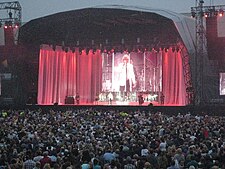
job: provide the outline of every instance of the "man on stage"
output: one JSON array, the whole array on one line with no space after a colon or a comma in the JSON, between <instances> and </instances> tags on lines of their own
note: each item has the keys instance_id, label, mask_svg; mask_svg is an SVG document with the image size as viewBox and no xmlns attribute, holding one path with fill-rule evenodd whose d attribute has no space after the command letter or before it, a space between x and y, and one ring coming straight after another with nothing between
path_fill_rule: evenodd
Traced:
<instances>
[{"instance_id":1,"label":"man on stage","mask_svg":"<svg viewBox=\"0 0 225 169\"><path fill-rule=\"evenodd\" d=\"M136 83L135 78L135 76L133 64L130 63L130 59L129 55L125 54L122 59L122 63L119 64L119 72L120 72L119 76L120 92L122 93L122 97L127 96L128 91L129 92L132 92L132 90Z\"/></svg>"},{"instance_id":2,"label":"man on stage","mask_svg":"<svg viewBox=\"0 0 225 169\"><path fill-rule=\"evenodd\" d=\"M164 99L165 97L163 93L161 93L160 99L161 105L164 105Z\"/></svg>"}]
</instances>

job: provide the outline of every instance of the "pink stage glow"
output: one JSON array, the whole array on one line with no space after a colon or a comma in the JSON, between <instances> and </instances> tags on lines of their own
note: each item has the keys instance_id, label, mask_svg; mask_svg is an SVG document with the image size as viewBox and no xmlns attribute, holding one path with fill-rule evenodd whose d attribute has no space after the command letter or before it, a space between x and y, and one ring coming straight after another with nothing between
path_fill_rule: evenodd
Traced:
<instances>
[{"instance_id":1,"label":"pink stage glow","mask_svg":"<svg viewBox=\"0 0 225 169\"><path fill-rule=\"evenodd\" d=\"M101 87L101 65L101 54L99 50L94 53L90 51L88 55L83 51L81 55L77 49L75 53L71 51L65 52L60 47L56 47L55 51L47 45L43 45L40 51L39 62L39 68L38 91L38 104L52 105L53 103L64 104L66 96L71 96L75 97L79 93L81 103L82 102L88 103L91 102L99 91Z\"/></svg>"},{"instance_id":2,"label":"pink stage glow","mask_svg":"<svg viewBox=\"0 0 225 169\"><path fill-rule=\"evenodd\" d=\"M55 103L61 104L61 105L65 104L65 100L66 96L71 96L75 97L78 93L80 97L80 104L93 104L96 97L101 93L103 89L102 84L102 70L103 66L102 55L99 49L94 53L91 49L87 55L86 52L79 53L78 49L73 53L70 49L68 52L64 52L61 47L56 47L55 52L51 47L47 45L42 45L40 50L39 63L38 97L38 104L51 105ZM149 82L156 78L155 84L159 84L154 90L159 92L163 92L165 99L165 105L180 105L178 106L186 105L186 92L184 82L182 59L181 51L172 51L172 47L167 51L159 51L157 55L162 58L160 62L161 66L159 75L153 77L149 77ZM156 50L151 52L146 52L145 56L152 58L157 58L155 54ZM156 60L150 60L157 64ZM136 54L130 54L131 57ZM160 75L160 78L156 77Z\"/></svg>"}]
</instances>

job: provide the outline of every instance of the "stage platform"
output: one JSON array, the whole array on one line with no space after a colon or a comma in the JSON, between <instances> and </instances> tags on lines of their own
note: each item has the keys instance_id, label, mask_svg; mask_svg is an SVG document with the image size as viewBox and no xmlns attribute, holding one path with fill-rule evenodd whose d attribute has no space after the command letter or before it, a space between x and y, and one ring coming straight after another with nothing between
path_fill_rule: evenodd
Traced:
<instances>
[{"instance_id":1,"label":"stage platform","mask_svg":"<svg viewBox=\"0 0 225 169\"><path fill-rule=\"evenodd\" d=\"M125 111L129 113L129 112L134 111L142 111L148 113L152 113L161 112L168 115L178 115L178 113L183 114L191 113L193 115L199 115L203 116L207 115L212 116L225 116L225 104L221 104L195 105L188 105L184 106L172 105L166 105L168 104L161 105L153 102L145 102L144 104L140 105L136 102L132 102L120 104L113 102L110 104L107 102L99 102L97 103L80 103L79 105L75 104L65 104L61 105L57 104L47 105L29 104L23 105L22 104L16 105L0 105L0 110L6 110L10 109L17 110L25 110L23 109L36 110L41 109L47 113L49 109L50 110L62 111L84 109L82 110L88 109L100 111L114 110L117 111Z\"/></svg>"}]
</instances>

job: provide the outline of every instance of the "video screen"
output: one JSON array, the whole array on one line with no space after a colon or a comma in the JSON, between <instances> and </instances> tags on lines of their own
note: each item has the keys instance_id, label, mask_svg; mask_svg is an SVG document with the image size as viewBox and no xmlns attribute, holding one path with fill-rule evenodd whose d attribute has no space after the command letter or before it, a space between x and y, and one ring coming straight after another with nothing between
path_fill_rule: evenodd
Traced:
<instances>
[{"instance_id":1,"label":"video screen","mask_svg":"<svg viewBox=\"0 0 225 169\"><path fill-rule=\"evenodd\" d=\"M219 88L220 86L219 92L220 90L220 95L225 95L225 72L221 72L223 73L220 73L220 85Z\"/></svg>"},{"instance_id":2,"label":"video screen","mask_svg":"<svg viewBox=\"0 0 225 169\"><path fill-rule=\"evenodd\" d=\"M162 56L158 53L148 52L142 53L144 52L133 52L129 53L103 53L102 58L102 72L103 70L102 79L102 92L104 93L111 92L119 99L124 92L130 94L130 98L136 99L136 93L145 92L149 94L147 95L153 96L157 93L162 91Z\"/></svg>"}]
</instances>

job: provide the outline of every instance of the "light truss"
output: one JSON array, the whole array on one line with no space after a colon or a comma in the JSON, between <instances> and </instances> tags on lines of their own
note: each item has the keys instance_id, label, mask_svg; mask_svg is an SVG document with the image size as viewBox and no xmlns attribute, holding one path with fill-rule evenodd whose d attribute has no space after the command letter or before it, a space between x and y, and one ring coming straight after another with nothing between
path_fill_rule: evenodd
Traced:
<instances>
[{"instance_id":1,"label":"light truss","mask_svg":"<svg viewBox=\"0 0 225 169\"><path fill-rule=\"evenodd\" d=\"M19 2L18 1L14 1L12 2L1 2L0 5L0 10L5 10L7 13L7 17L4 17L4 18L0 16L0 23L3 24L7 22L11 22L13 24L17 24L21 25L22 21L22 8Z\"/></svg>"},{"instance_id":2,"label":"light truss","mask_svg":"<svg viewBox=\"0 0 225 169\"><path fill-rule=\"evenodd\" d=\"M204 1L202 0L196 0L196 7L191 7L191 14L193 18L194 16L196 23L196 43L194 65L195 75L195 80L194 78L195 86L195 104L203 104L205 103L204 92L205 88L204 83L205 83L204 70L205 61L206 61L207 55L206 48L207 50L206 32L204 26L204 17L210 17L223 16L224 14L225 9L225 5L209 6L204 6Z\"/></svg>"}]
</instances>

